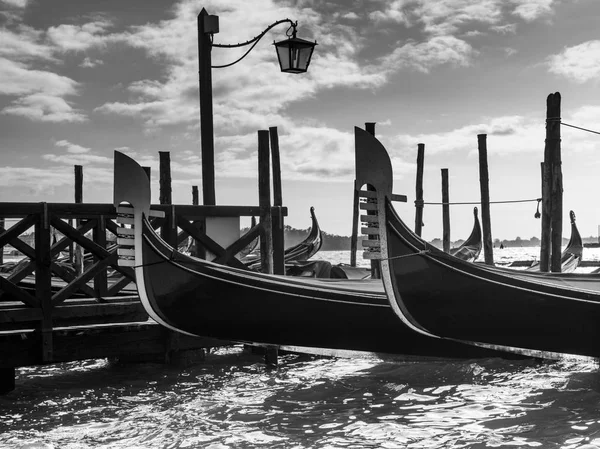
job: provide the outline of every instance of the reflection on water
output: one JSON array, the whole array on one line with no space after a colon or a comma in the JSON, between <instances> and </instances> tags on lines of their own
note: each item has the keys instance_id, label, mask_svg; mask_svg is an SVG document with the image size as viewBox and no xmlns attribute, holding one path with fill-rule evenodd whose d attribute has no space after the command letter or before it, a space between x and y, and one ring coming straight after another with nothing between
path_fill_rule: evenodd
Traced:
<instances>
[{"instance_id":1,"label":"reflection on water","mask_svg":"<svg viewBox=\"0 0 600 449\"><path fill-rule=\"evenodd\" d=\"M17 390L0 397L0 447L36 449L109 448L445 448L533 447L571 449L600 448L600 375L596 362L581 357L557 361L485 359L479 360L419 359L381 359L367 356L351 359L289 354L281 357L279 368L268 369L259 357L247 353L239 346L212 352L204 363L184 368L154 364L121 364L103 359L18 369ZM345 262L345 254L333 263Z\"/></svg>"},{"instance_id":2,"label":"reflection on water","mask_svg":"<svg viewBox=\"0 0 600 449\"><path fill-rule=\"evenodd\" d=\"M331 448L346 447L421 448L536 447L585 448L600 447L600 379L596 363L581 358L551 362L533 360L513 361L499 359L465 360L430 359L421 361L390 361L372 358L347 359L288 354L282 357L278 370L268 369L258 357L244 352L240 346L217 350L205 363L183 368L151 364L123 365L101 360L19 369L17 390L0 398L0 446L19 448L69 448L92 447L121 448L243 448L258 447L281 448Z\"/></svg>"}]
</instances>

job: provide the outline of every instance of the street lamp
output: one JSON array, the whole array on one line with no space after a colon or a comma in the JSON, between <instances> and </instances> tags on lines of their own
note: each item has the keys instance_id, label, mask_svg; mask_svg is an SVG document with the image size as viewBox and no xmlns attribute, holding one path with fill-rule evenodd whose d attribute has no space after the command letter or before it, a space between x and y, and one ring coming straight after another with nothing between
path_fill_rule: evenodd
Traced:
<instances>
[{"instance_id":1,"label":"street lamp","mask_svg":"<svg viewBox=\"0 0 600 449\"><path fill-rule=\"evenodd\" d=\"M203 8L198 17L199 84L202 168L203 200L203 205L215 205L214 152L213 112L212 97L212 68L223 68L231 66L242 60L256 45L263 36L271 29L279 24L286 23L291 24L286 33L288 39L273 43L276 49L281 71L287 73L303 73L307 71L316 42L312 42L296 37L297 22L287 19L280 20L270 25L256 37L245 42L236 44L216 44L212 42L213 35L219 32L218 16L210 14ZM211 59L211 53L212 47L225 48L232 48L245 46L253 44L239 59L228 64L216 66L212 66Z\"/></svg>"}]
</instances>

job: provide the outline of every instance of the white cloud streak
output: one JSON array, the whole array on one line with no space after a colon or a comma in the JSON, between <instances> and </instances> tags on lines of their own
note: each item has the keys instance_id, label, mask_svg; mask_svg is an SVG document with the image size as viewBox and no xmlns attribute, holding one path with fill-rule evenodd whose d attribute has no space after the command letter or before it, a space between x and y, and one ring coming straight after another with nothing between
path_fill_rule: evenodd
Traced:
<instances>
[{"instance_id":1,"label":"white cloud streak","mask_svg":"<svg viewBox=\"0 0 600 449\"><path fill-rule=\"evenodd\" d=\"M574 46L565 48L561 53L548 57L547 62L550 72L564 77L579 83L583 83L591 80L600 78L600 40L593 40Z\"/></svg>"}]
</instances>

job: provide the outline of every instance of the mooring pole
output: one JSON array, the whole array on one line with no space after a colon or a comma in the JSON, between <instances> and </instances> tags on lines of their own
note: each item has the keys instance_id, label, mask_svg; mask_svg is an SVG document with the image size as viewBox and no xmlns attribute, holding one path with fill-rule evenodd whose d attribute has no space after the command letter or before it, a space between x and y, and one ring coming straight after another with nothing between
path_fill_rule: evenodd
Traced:
<instances>
[{"instance_id":1,"label":"mooring pole","mask_svg":"<svg viewBox=\"0 0 600 449\"><path fill-rule=\"evenodd\" d=\"M422 234L424 205L423 198L423 183L424 161L424 155L425 145L419 142L418 147L417 162L416 185L415 214L415 233L420 237Z\"/></svg>"},{"instance_id":2,"label":"mooring pole","mask_svg":"<svg viewBox=\"0 0 600 449\"><path fill-rule=\"evenodd\" d=\"M270 167L269 134L269 130L258 130L258 184L261 228L260 231L260 246L262 271L269 274L273 274L273 246L272 225L271 204L270 181Z\"/></svg>"},{"instance_id":3,"label":"mooring pole","mask_svg":"<svg viewBox=\"0 0 600 449\"><path fill-rule=\"evenodd\" d=\"M442 219L443 225L443 251L449 254L450 250L450 218L449 195L449 190L448 169L446 168L441 169L442 187Z\"/></svg>"},{"instance_id":4,"label":"mooring pole","mask_svg":"<svg viewBox=\"0 0 600 449\"><path fill-rule=\"evenodd\" d=\"M541 222L540 261L540 271L545 272L550 271L551 235L551 197L550 193L551 187L550 162L541 162L542 200ZM546 149L544 158L546 160Z\"/></svg>"},{"instance_id":5,"label":"mooring pole","mask_svg":"<svg viewBox=\"0 0 600 449\"><path fill-rule=\"evenodd\" d=\"M547 131L546 144L549 158L551 179L551 188L550 192L551 200L551 261L550 268L552 272L561 272L561 264L563 197L563 191L562 172L560 123L561 111L561 96L559 92L548 95L547 102L547 112L546 127Z\"/></svg>"},{"instance_id":6,"label":"mooring pole","mask_svg":"<svg viewBox=\"0 0 600 449\"><path fill-rule=\"evenodd\" d=\"M277 214L272 218L273 258L273 270L274 274L285 274L284 245L284 228L282 208L282 190L281 169L279 143L277 127L270 127L269 130L273 180L273 199L274 205L277 209Z\"/></svg>"},{"instance_id":7,"label":"mooring pole","mask_svg":"<svg viewBox=\"0 0 600 449\"><path fill-rule=\"evenodd\" d=\"M172 205L172 200L171 174L170 161L170 152L166 151L159 151L159 203L162 205ZM176 219L173 208L166 214L166 220L161 229L161 237L168 243L175 248L177 248L177 234Z\"/></svg>"},{"instance_id":8,"label":"mooring pole","mask_svg":"<svg viewBox=\"0 0 600 449\"><path fill-rule=\"evenodd\" d=\"M203 7L197 18L198 45L199 65L199 91L200 113L201 152L202 160L202 173L203 205L216 205L214 162L214 141L213 118L212 79L211 67L212 63L211 51L212 47L210 30L207 29L207 22L209 15Z\"/></svg>"},{"instance_id":9,"label":"mooring pole","mask_svg":"<svg viewBox=\"0 0 600 449\"><path fill-rule=\"evenodd\" d=\"M358 240L358 231L359 209L359 190L361 186L358 186L355 179L353 186L353 204L352 227L352 231L350 245L350 264L352 267L356 267L357 244Z\"/></svg>"},{"instance_id":10,"label":"mooring pole","mask_svg":"<svg viewBox=\"0 0 600 449\"><path fill-rule=\"evenodd\" d=\"M192 186L192 204L195 205L199 205L199 195L198 186L194 186L196 185Z\"/></svg>"},{"instance_id":11,"label":"mooring pole","mask_svg":"<svg viewBox=\"0 0 600 449\"><path fill-rule=\"evenodd\" d=\"M75 189L75 193L74 197L75 203L79 204L83 203L83 166L79 165L75 165L74 167ZM74 250L74 264L77 275L81 275L84 271L83 248L79 245L75 245ZM78 218L75 222L77 228L79 227L81 222Z\"/></svg>"},{"instance_id":12,"label":"mooring pole","mask_svg":"<svg viewBox=\"0 0 600 449\"><path fill-rule=\"evenodd\" d=\"M381 279L380 261L373 259L370 260L371 268L371 279ZM365 130L372 135L375 136L375 122L365 122ZM380 236L376 235L369 235L368 238L370 240L378 240ZM367 211L367 215L377 215L377 211ZM374 191L375 189L371 186L367 184L367 191ZM378 201L375 199L367 199L367 202ZM367 226L372 226L372 223L368 223Z\"/></svg>"},{"instance_id":13,"label":"mooring pole","mask_svg":"<svg viewBox=\"0 0 600 449\"><path fill-rule=\"evenodd\" d=\"M487 154L487 134L477 134L478 141L479 163L479 171L481 198L483 243L485 264L494 265L493 248L493 243L491 229L490 198L489 197L489 178Z\"/></svg>"}]
</instances>

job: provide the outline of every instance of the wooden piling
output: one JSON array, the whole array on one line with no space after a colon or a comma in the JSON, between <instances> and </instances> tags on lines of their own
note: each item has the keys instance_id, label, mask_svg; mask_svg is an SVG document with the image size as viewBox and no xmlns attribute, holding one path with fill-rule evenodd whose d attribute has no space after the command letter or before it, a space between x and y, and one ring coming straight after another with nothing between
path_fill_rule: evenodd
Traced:
<instances>
[{"instance_id":1,"label":"wooden piling","mask_svg":"<svg viewBox=\"0 0 600 449\"><path fill-rule=\"evenodd\" d=\"M270 167L269 134L269 130L258 130L258 180L259 200L261 229L260 238L260 247L262 271L265 273L273 274L273 250L272 227L270 183Z\"/></svg>"},{"instance_id":2,"label":"wooden piling","mask_svg":"<svg viewBox=\"0 0 600 449\"><path fill-rule=\"evenodd\" d=\"M41 334L42 348L42 362L53 362L53 335L52 314L53 310L51 278L52 278L51 265L51 261L50 220L47 203L44 202L40 204L40 219L35 225L35 237L34 235L36 257L35 262L35 278L36 298L41 307L42 317L37 327L37 331Z\"/></svg>"},{"instance_id":3,"label":"wooden piling","mask_svg":"<svg viewBox=\"0 0 600 449\"><path fill-rule=\"evenodd\" d=\"M212 46L212 34L205 31L205 20L208 16L208 12L203 7L197 18L198 46L199 74L200 129L201 139L202 173L203 201L203 205L216 205L214 162L214 144L213 115L211 54Z\"/></svg>"},{"instance_id":4,"label":"wooden piling","mask_svg":"<svg viewBox=\"0 0 600 449\"><path fill-rule=\"evenodd\" d=\"M548 162L550 165L551 187L550 191L551 201L551 215L550 219L551 237L551 245L550 268L552 272L561 272L561 264L563 197L563 191L562 172L560 123L561 111L561 96L559 92L547 96L546 142L545 155L547 148Z\"/></svg>"},{"instance_id":5,"label":"wooden piling","mask_svg":"<svg viewBox=\"0 0 600 449\"><path fill-rule=\"evenodd\" d=\"M194 186L196 185L192 186L192 204L195 205L199 205L199 193L198 186Z\"/></svg>"},{"instance_id":6,"label":"wooden piling","mask_svg":"<svg viewBox=\"0 0 600 449\"><path fill-rule=\"evenodd\" d=\"M170 152L166 151L159 151L159 203L165 205L172 205L171 169L170 166ZM168 243L175 248L177 248L177 234L176 217L172 212L171 214L167 214L167 220L161 227L161 237Z\"/></svg>"},{"instance_id":7,"label":"wooden piling","mask_svg":"<svg viewBox=\"0 0 600 449\"><path fill-rule=\"evenodd\" d=\"M282 206L282 187L281 172L280 155L278 135L277 127L270 127L269 129L271 158L272 160L273 184L273 206Z\"/></svg>"},{"instance_id":8,"label":"wooden piling","mask_svg":"<svg viewBox=\"0 0 600 449\"><path fill-rule=\"evenodd\" d=\"M551 198L550 194L551 184L550 165L549 163L541 162L542 201L541 222L540 261L540 271L545 272L550 271L551 234L550 230L551 216Z\"/></svg>"},{"instance_id":9,"label":"wooden piling","mask_svg":"<svg viewBox=\"0 0 600 449\"><path fill-rule=\"evenodd\" d=\"M159 151L159 200L160 204L172 204L171 170L170 167L170 152L166 151Z\"/></svg>"},{"instance_id":10,"label":"wooden piling","mask_svg":"<svg viewBox=\"0 0 600 449\"><path fill-rule=\"evenodd\" d=\"M446 168L441 169L442 185L442 209L443 221L442 219L443 227L443 251L449 254L450 250L450 218L449 195L449 190L448 169Z\"/></svg>"},{"instance_id":11,"label":"wooden piling","mask_svg":"<svg viewBox=\"0 0 600 449\"><path fill-rule=\"evenodd\" d=\"M74 165L74 170L75 188L74 197L75 203L83 203L83 166L79 165ZM79 245L75 245L74 248L73 261L74 265L77 275L81 275L83 273L84 269L83 248ZM75 222L78 228L81 222L78 218Z\"/></svg>"},{"instance_id":12,"label":"wooden piling","mask_svg":"<svg viewBox=\"0 0 600 449\"><path fill-rule=\"evenodd\" d=\"M0 395L8 393L15 389L15 379L16 373L14 367L8 367L4 368L0 368Z\"/></svg>"},{"instance_id":13,"label":"wooden piling","mask_svg":"<svg viewBox=\"0 0 600 449\"><path fill-rule=\"evenodd\" d=\"M486 264L490 265L494 265L493 248L493 243L491 229L490 198L489 197L489 177L487 155L487 134L478 134L479 170L481 198L481 210L483 239L484 259Z\"/></svg>"},{"instance_id":14,"label":"wooden piling","mask_svg":"<svg viewBox=\"0 0 600 449\"><path fill-rule=\"evenodd\" d=\"M4 253L4 247L0 248L0 265L4 263L3 253ZM5 220L4 218L0 218L0 229L3 230L5 229ZM0 231L0 235L2 232L3 231ZM1 385L1 381L0 383Z\"/></svg>"},{"instance_id":15,"label":"wooden piling","mask_svg":"<svg viewBox=\"0 0 600 449\"><path fill-rule=\"evenodd\" d=\"M283 216L281 209L283 204L282 195L282 190L281 169L279 143L277 127L270 127L269 129L273 184L273 205L278 208L278 213L272 217L273 261L273 270L274 274L285 274L284 245L284 227Z\"/></svg>"},{"instance_id":16,"label":"wooden piling","mask_svg":"<svg viewBox=\"0 0 600 449\"><path fill-rule=\"evenodd\" d=\"M353 202L352 231L351 235L350 248L350 264L352 267L356 267L356 259L358 239L358 231L359 209L359 190L362 186L358 186L356 180L354 181Z\"/></svg>"},{"instance_id":17,"label":"wooden piling","mask_svg":"<svg viewBox=\"0 0 600 449\"><path fill-rule=\"evenodd\" d=\"M381 279L381 274L380 261L373 259L370 260L371 270L371 279ZM375 136L375 122L365 122L365 130L372 135ZM369 235L368 238L370 240L378 240L380 236L376 235ZM367 211L367 215L377 215L377 211ZM374 191L375 189L371 186L367 184L367 191ZM368 202L373 200L367 199L367 203ZM373 201L377 201L376 199Z\"/></svg>"},{"instance_id":18,"label":"wooden piling","mask_svg":"<svg viewBox=\"0 0 600 449\"><path fill-rule=\"evenodd\" d=\"M422 142L418 144L417 165L416 184L415 215L415 233L420 237L422 233L424 201L423 200L423 183L424 161L424 154L425 146Z\"/></svg>"}]
</instances>

